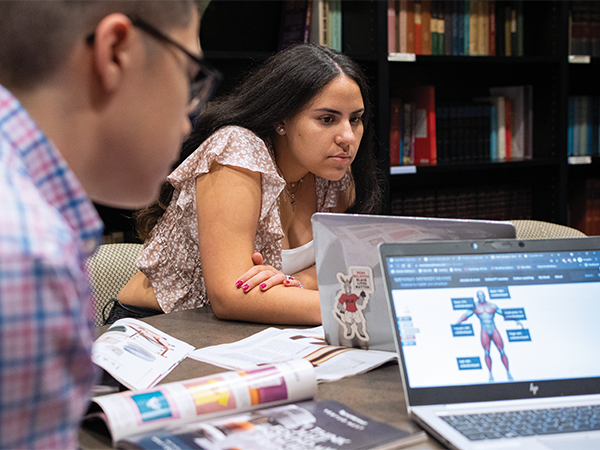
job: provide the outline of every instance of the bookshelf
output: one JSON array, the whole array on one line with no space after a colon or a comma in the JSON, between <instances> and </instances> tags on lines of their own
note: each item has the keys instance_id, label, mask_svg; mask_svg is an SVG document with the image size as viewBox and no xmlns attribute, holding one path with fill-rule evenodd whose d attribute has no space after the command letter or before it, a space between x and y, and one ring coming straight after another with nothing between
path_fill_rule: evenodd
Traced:
<instances>
[{"instance_id":1,"label":"bookshelf","mask_svg":"<svg viewBox=\"0 0 600 450\"><path fill-rule=\"evenodd\" d=\"M378 158L385 177L385 214L426 215L496 219L534 219L575 226L581 219L582 198L586 197L586 180L600 178L600 157L592 157L584 164L569 164L568 153L569 95L600 95L600 58L584 58L585 64L570 63L570 2L554 0L525 1L521 2L522 30L522 56L413 55L400 61L388 57L388 2L384 0L342 0L342 49L362 66L371 83L375 114L375 127L378 140ZM532 85L532 159L506 162L474 161L445 162L434 165L390 168L390 98L397 89L434 85L436 103L461 101L488 96L490 87ZM219 93L229 91L247 70L277 51L283 1L246 1L212 0L205 14L201 31L201 42L206 58L226 76ZM498 4L511 5L515 2L496 0ZM102 217L110 217L105 210Z\"/></svg>"}]
</instances>

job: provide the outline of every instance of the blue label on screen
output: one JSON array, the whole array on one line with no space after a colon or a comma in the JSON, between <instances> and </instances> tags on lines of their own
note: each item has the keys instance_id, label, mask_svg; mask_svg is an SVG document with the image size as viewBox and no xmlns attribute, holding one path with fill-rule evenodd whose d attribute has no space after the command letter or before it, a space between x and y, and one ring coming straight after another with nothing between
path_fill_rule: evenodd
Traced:
<instances>
[{"instance_id":1,"label":"blue label on screen","mask_svg":"<svg viewBox=\"0 0 600 450\"><path fill-rule=\"evenodd\" d=\"M510 308L506 309L503 309L503 315L505 320L526 320L527 318L525 313L524 308Z\"/></svg>"},{"instance_id":2,"label":"blue label on screen","mask_svg":"<svg viewBox=\"0 0 600 450\"><path fill-rule=\"evenodd\" d=\"M452 329L452 332L454 337L466 336L473 336L474 334L473 326L470 324L454 324L456 325L451 325Z\"/></svg>"},{"instance_id":3,"label":"blue label on screen","mask_svg":"<svg viewBox=\"0 0 600 450\"><path fill-rule=\"evenodd\" d=\"M496 287L492 287L488 288L490 299L508 299L510 298L509 289L507 286L500 286Z\"/></svg>"},{"instance_id":4,"label":"blue label on screen","mask_svg":"<svg viewBox=\"0 0 600 450\"><path fill-rule=\"evenodd\" d=\"M521 329L519 330L507 330L507 334L509 342L531 341L531 337L528 329Z\"/></svg>"},{"instance_id":5,"label":"blue label on screen","mask_svg":"<svg viewBox=\"0 0 600 450\"><path fill-rule=\"evenodd\" d=\"M451 301L452 301L453 309L456 310L472 309L475 307L473 298L452 298Z\"/></svg>"},{"instance_id":6,"label":"blue label on screen","mask_svg":"<svg viewBox=\"0 0 600 450\"><path fill-rule=\"evenodd\" d=\"M479 357L465 357L461 358L457 358L457 362L458 364L459 370L473 370L480 369L482 368L481 361Z\"/></svg>"}]
</instances>

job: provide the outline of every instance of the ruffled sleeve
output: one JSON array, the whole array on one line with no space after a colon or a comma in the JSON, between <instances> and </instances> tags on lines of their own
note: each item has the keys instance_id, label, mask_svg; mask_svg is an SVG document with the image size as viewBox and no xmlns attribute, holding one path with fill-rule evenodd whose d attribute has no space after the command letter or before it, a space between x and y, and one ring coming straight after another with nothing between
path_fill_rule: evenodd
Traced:
<instances>
[{"instance_id":1,"label":"ruffled sleeve","mask_svg":"<svg viewBox=\"0 0 600 450\"><path fill-rule=\"evenodd\" d=\"M140 270L148 277L161 308L166 312L202 307L207 301L199 251L195 181L198 176L208 173L213 163L243 168L261 173L262 191L261 211L255 239L255 249L262 251L265 262L277 267L281 265L281 246L280 241L283 236L277 199L285 184L284 180L280 177L265 142L249 130L232 125L221 129L212 135L174 171L167 178L175 189L171 203L153 230L137 263Z\"/></svg>"},{"instance_id":2,"label":"ruffled sleeve","mask_svg":"<svg viewBox=\"0 0 600 450\"><path fill-rule=\"evenodd\" d=\"M166 179L177 189L181 189L182 193L177 202L178 207L183 209L191 202L195 202L195 196L189 195L196 190L182 189L185 184L191 182L195 184L195 179L202 174L208 173L213 163L243 168L262 173L263 200L260 219L264 219L276 201L285 184L284 180L278 175L276 167L264 141L247 129L236 126L228 126L219 130L211 136Z\"/></svg>"}]
</instances>

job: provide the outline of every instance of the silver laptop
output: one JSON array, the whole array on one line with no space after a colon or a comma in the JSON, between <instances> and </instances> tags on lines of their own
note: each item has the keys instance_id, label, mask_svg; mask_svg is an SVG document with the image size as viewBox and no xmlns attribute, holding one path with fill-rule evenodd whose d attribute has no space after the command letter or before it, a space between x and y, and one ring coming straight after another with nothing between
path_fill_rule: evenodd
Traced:
<instances>
[{"instance_id":1,"label":"silver laptop","mask_svg":"<svg viewBox=\"0 0 600 450\"><path fill-rule=\"evenodd\" d=\"M458 449L526 449L579 450L600 449L600 237L522 241L516 240L477 240L436 243L384 244L380 246L380 261L385 270L386 288L408 411L410 415L445 444Z\"/></svg>"},{"instance_id":2,"label":"silver laptop","mask_svg":"<svg viewBox=\"0 0 600 450\"><path fill-rule=\"evenodd\" d=\"M387 216L317 213L312 218L317 277L321 302L322 321L327 342L334 345L391 351L395 352L393 329L390 322L384 284L380 267L377 247L380 242L406 242L460 239L509 238L515 236L514 226L508 222Z\"/></svg>"}]
</instances>

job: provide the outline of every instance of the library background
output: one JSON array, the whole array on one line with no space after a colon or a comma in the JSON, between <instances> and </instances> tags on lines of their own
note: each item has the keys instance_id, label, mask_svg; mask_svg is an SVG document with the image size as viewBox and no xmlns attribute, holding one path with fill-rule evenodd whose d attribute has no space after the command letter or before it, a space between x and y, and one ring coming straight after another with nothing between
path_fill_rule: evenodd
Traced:
<instances>
[{"instance_id":1,"label":"library background","mask_svg":"<svg viewBox=\"0 0 600 450\"><path fill-rule=\"evenodd\" d=\"M600 1L416 0L346 0L252 1L212 0L205 12L200 37L205 57L225 75L218 94L230 91L246 71L292 41L314 41L345 52L362 66L372 86L379 161L385 176L385 214L436 217L493 219L532 219L572 226L589 235L600 235ZM105 223L106 242L139 242L134 232L131 218L132 212L96 205Z\"/></svg>"}]
</instances>

